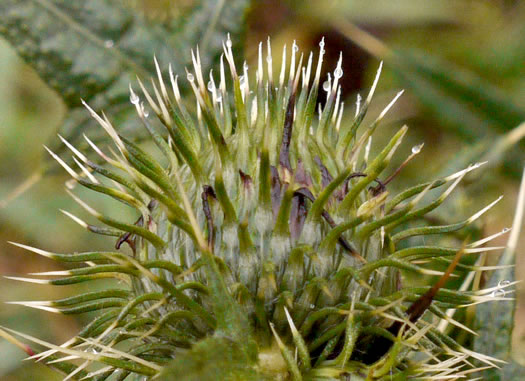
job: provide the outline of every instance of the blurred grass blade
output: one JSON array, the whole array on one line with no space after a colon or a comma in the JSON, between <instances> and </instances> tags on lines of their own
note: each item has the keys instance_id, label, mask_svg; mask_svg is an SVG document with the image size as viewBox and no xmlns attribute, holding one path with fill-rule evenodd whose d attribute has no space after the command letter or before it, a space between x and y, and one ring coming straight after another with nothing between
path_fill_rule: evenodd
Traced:
<instances>
[{"instance_id":1,"label":"blurred grass blade","mask_svg":"<svg viewBox=\"0 0 525 381\"><path fill-rule=\"evenodd\" d=\"M40 181L43 175L38 171L37 171L30 175L27 179L17 186L7 194L4 198L0 200L0 209L1 209L7 206L14 200L23 194L28 190L34 185Z\"/></svg>"},{"instance_id":2,"label":"blurred grass blade","mask_svg":"<svg viewBox=\"0 0 525 381\"><path fill-rule=\"evenodd\" d=\"M455 23L461 20L462 14L458 11L462 9L456 6L455 2L436 0L427 0L423 2L419 2L411 0L398 0L394 2L387 0L376 0L372 2L360 0L355 1L336 0L329 3L323 2L311 2L308 7L301 7L302 2L295 2L298 11L314 16L324 15L328 16L336 11L337 15L341 15L346 18L354 20L358 23L362 24L366 23L380 25L390 25L415 26L433 24L446 24Z\"/></svg>"}]
</instances>

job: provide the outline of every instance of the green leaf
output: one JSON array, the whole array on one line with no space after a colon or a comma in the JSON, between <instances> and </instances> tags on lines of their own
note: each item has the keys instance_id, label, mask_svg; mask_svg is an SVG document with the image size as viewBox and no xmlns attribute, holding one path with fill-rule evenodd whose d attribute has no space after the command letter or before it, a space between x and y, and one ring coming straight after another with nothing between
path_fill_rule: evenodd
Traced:
<instances>
[{"instance_id":1,"label":"green leaf","mask_svg":"<svg viewBox=\"0 0 525 381\"><path fill-rule=\"evenodd\" d=\"M88 130L94 123L88 112L81 106L81 97L96 110L103 109L118 126L124 126L126 136L140 139L144 131L129 102L129 83L134 82L137 75L147 80L155 74L153 58L155 54L163 70L171 63L175 73L184 73L184 67L190 63L190 49L199 45L204 70L217 60L222 50L222 43L228 32L233 35L232 39L239 45L244 27L244 16L249 5L249 0L201 0L191 9L181 16L168 22L158 22L144 17L117 1L105 0L93 0L86 2L62 0L3 0L0 4L0 35L7 39L25 61L34 68L46 83L56 91L70 110L59 132L74 145L83 147L82 133L88 132L93 141L98 141L103 135L101 128ZM57 153L61 153L63 146L54 137L50 148ZM45 171L56 169L56 164L48 160Z\"/></svg>"},{"instance_id":2,"label":"green leaf","mask_svg":"<svg viewBox=\"0 0 525 381\"><path fill-rule=\"evenodd\" d=\"M515 300L486 303L479 305L476 311L476 327L479 335L474 342L474 350L509 362L500 369L492 368L483 371L483 379L496 381L525 379L525 368L516 362L512 357L511 348L516 306ZM512 229L506 249L500 259L498 265L512 265L516 263L516 251L525 212L525 168L524 170ZM499 287L504 282L511 282L515 281L514 267L495 271L486 287ZM508 288L501 291L496 289L495 294L502 297Z\"/></svg>"},{"instance_id":3,"label":"green leaf","mask_svg":"<svg viewBox=\"0 0 525 381\"><path fill-rule=\"evenodd\" d=\"M249 381L264 380L263 376L257 373L249 359L245 357L244 353L238 344L223 337L212 337L204 340L196 344L190 351L177 355L176 359L171 362L161 374L158 378L159 380L196 381L208 380Z\"/></svg>"}]
</instances>

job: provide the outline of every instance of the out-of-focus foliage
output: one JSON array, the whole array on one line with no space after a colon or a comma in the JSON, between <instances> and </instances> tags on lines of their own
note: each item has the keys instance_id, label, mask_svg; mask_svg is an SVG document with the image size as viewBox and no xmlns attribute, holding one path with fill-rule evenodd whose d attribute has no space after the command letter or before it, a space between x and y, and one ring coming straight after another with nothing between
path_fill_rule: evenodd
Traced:
<instances>
[{"instance_id":1,"label":"out-of-focus foliage","mask_svg":"<svg viewBox=\"0 0 525 381\"><path fill-rule=\"evenodd\" d=\"M191 60L187 52L198 45L206 68L218 59L227 33L233 34L237 37L244 28L243 18L248 4L248 0L222 1L200 1L185 12L167 21L158 22L116 1L104 0L93 0L82 2L59 0L4 0L0 5L0 33L17 51L20 56L36 70L44 81L57 92L69 109L60 131L63 136L75 144L79 144L81 135L93 123L81 106L81 98L115 118L126 128L126 135L138 137L136 120L129 117L129 83L137 75L146 80L154 74L154 54L161 63L171 62L174 72L181 73ZM64 146L53 143L52 148L58 151Z\"/></svg>"}]
</instances>

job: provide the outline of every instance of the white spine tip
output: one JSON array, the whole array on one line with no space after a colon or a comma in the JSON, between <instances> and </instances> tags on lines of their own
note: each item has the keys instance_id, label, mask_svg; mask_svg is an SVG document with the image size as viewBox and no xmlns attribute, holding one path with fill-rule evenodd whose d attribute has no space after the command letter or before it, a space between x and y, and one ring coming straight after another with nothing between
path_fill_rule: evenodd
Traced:
<instances>
[{"instance_id":1,"label":"white spine tip","mask_svg":"<svg viewBox=\"0 0 525 381\"><path fill-rule=\"evenodd\" d=\"M43 279L39 279L20 277L4 276L5 279L13 280L18 281L30 283L43 284L49 284L50 282L49 280Z\"/></svg>"},{"instance_id":2,"label":"white spine tip","mask_svg":"<svg viewBox=\"0 0 525 381\"><path fill-rule=\"evenodd\" d=\"M59 210L59 211L83 227L87 229L88 228L88 224L76 216L64 210L60 209Z\"/></svg>"},{"instance_id":3,"label":"white spine tip","mask_svg":"<svg viewBox=\"0 0 525 381\"><path fill-rule=\"evenodd\" d=\"M476 169L486 164L488 162L486 161L484 162L480 162L473 164L470 166L468 167L472 170Z\"/></svg>"}]
</instances>

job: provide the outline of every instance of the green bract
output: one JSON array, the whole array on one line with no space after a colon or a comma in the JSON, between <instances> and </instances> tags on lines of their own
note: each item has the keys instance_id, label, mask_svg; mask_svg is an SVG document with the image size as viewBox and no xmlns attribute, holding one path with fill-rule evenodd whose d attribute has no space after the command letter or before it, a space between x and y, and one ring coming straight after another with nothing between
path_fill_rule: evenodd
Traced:
<instances>
[{"instance_id":1,"label":"green bract","mask_svg":"<svg viewBox=\"0 0 525 381\"><path fill-rule=\"evenodd\" d=\"M72 194L79 204L106 226L100 228L64 212L93 232L118 237L117 251L57 254L21 245L31 251L60 261L77 263L76 269L39 274L52 279L18 279L40 283L66 285L109 277L128 281L128 288L119 283L114 288L50 302L20 302L26 305L66 314L98 310L100 314L75 337L60 347L36 341L50 349L35 356L68 373L70 378L101 380L147 379L200 380L361 380L452 379L466 377L473 372L472 359L493 367L499 360L467 350L443 332L448 323L470 330L453 319L453 309L492 300L506 299L492 290L470 291L467 279L462 290L446 289L444 283L454 270L462 254L485 252L499 248L479 248L487 239L459 247L409 246L409 237L454 232L470 224L497 201L465 221L445 226L412 224L439 206L467 173L479 167L478 163L447 177L408 188L399 194L389 195L389 183L422 148L417 145L398 169L388 167L408 128L403 126L374 158L370 154L371 136L401 93L397 95L370 125L361 125L374 94L381 68L366 99L357 101L353 123L342 123L343 104L340 100L341 61L323 84L320 79L325 43L320 42L320 53L303 56L294 42L290 55L284 51L280 73L274 73L269 41L265 55L260 44L255 80L250 79L246 62L240 70L234 63L230 40L226 41L220 68L204 79L198 53L192 54L194 70L185 74L195 98L181 98L176 78L170 69L166 81L157 63L158 76L149 92L139 80L140 96L130 87L130 102L163 157L147 152L118 133L106 116L86 107L114 142L118 153L108 154L85 137L100 159L90 159L63 139L75 156L78 171L49 151L80 185L114 198L136 209L141 217L134 223L119 221L96 211ZM442 277L431 287L408 287L403 277L406 272ZM432 268L437 259L449 265L445 274ZM129 254L118 250L124 243L130 246ZM485 268L475 265L466 269L481 271ZM318 94L327 95L320 104Z\"/></svg>"}]
</instances>

